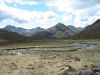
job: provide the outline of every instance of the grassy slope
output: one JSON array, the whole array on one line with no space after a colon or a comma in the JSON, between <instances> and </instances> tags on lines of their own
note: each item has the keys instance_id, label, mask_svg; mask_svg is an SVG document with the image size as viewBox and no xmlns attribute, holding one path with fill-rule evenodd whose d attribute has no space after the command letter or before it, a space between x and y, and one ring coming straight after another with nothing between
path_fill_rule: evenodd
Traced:
<instances>
[{"instance_id":1,"label":"grassy slope","mask_svg":"<svg viewBox=\"0 0 100 75\"><path fill-rule=\"evenodd\" d=\"M26 37L23 36L13 32L8 32L0 29L0 39L3 40L12 42L12 41L16 42L14 41L25 41Z\"/></svg>"},{"instance_id":2,"label":"grassy slope","mask_svg":"<svg viewBox=\"0 0 100 75\"><path fill-rule=\"evenodd\" d=\"M100 19L98 20L94 23L91 25L87 27L82 31L78 34L72 37L72 38L76 38L80 39L78 38L89 39L99 39L100 37Z\"/></svg>"}]
</instances>

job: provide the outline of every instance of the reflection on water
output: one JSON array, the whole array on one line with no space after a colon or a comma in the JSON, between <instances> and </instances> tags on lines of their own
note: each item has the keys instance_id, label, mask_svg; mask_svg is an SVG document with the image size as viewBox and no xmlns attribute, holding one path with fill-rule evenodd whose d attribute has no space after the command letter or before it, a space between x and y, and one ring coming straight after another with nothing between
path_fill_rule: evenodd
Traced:
<instances>
[{"instance_id":1,"label":"reflection on water","mask_svg":"<svg viewBox=\"0 0 100 75\"><path fill-rule=\"evenodd\" d=\"M85 44L81 43L73 43L69 46L71 46L71 48L80 50L84 50L95 49L97 46L94 44L87 44L83 43Z\"/></svg>"}]
</instances>

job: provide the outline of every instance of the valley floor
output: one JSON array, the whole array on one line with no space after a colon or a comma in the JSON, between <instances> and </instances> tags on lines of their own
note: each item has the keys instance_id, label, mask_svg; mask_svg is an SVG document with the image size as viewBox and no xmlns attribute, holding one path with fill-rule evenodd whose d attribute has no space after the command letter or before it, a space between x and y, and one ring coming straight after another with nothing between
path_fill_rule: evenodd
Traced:
<instances>
[{"instance_id":1,"label":"valley floor","mask_svg":"<svg viewBox=\"0 0 100 75\"><path fill-rule=\"evenodd\" d=\"M25 43L13 43L1 44L0 47L0 75L58 75L60 73L61 69L62 66L67 65L71 66L72 68L76 70L76 71L71 74L73 75L77 75L79 71L83 69L87 69L100 68L100 40L73 40L59 39L55 40L51 39L53 40L34 40L33 42L29 43L23 42ZM88 49L84 47L91 47L89 46L93 45L93 48ZM72 47L74 46L78 46L79 44L79 47ZM80 48L83 47L85 48Z\"/></svg>"}]
</instances>

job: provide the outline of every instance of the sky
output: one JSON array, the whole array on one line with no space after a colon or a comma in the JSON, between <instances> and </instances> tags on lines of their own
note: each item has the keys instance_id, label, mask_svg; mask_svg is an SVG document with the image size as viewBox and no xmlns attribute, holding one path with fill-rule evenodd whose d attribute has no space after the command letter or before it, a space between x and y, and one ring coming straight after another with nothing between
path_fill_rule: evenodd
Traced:
<instances>
[{"instance_id":1,"label":"sky","mask_svg":"<svg viewBox=\"0 0 100 75\"><path fill-rule=\"evenodd\" d=\"M60 22L61 23L65 24L66 25L72 25L78 27L84 27L91 24L98 19L100 19L100 0L0 0L0 28L2 28L6 26L7 25L14 25L12 26L20 27L24 28L29 29L37 27L48 28L53 26L54 25L55 25Z\"/></svg>"}]
</instances>

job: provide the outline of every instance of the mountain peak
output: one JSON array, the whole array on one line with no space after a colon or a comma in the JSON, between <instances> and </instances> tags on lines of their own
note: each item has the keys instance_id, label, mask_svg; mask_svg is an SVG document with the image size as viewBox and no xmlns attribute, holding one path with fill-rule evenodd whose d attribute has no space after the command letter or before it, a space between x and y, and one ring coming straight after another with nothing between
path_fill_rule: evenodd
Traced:
<instances>
[{"instance_id":1,"label":"mountain peak","mask_svg":"<svg viewBox=\"0 0 100 75\"><path fill-rule=\"evenodd\" d=\"M60 27L61 26L66 26L62 23L58 23L55 25Z\"/></svg>"},{"instance_id":2,"label":"mountain peak","mask_svg":"<svg viewBox=\"0 0 100 75\"><path fill-rule=\"evenodd\" d=\"M58 23L54 26L52 27L59 29L64 29L68 27L62 23Z\"/></svg>"},{"instance_id":3,"label":"mountain peak","mask_svg":"<svg viewBox=\"0 0 100 75\"><path fill-rule=\"evenodd\" d=\"M94 24L100 23L100 19L97 19Z\"/></svg>"},{"instance_id":4,"label":"mountain peak","mask_svg":"<svg viewBox=\"0 0 100 75\"><path fill-rule=\"evenodd\" d=\"M34 28L37 29L42 29L44 28L38 27Z\"/></svg>"},{"instance_id":5,"label":"mountain peak","mask_svg":"<svg viewBox=\"0 0 100 75\"><path fill-rule=\"evenodd\" d=\"M15 26L9 25L8 25L4 28L12 28L10 27L15 28Z\"/></svg>"}]
</instances>

